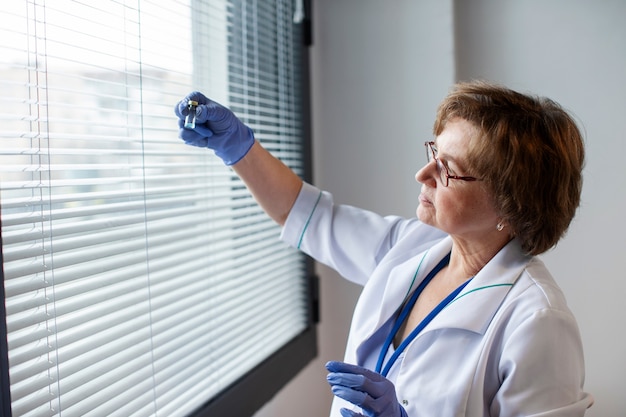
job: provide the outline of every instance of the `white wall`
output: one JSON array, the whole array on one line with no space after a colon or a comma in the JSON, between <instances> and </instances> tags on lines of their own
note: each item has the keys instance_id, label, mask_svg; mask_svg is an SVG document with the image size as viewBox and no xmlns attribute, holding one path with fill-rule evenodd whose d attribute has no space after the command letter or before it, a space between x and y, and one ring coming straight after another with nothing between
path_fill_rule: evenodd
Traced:
<instances>
[{"instance_id":1,"label":"white wall","mask_svg":"<svg viewBox=\"0 0 626 417\"><path fill-rule=\"evenodd\" d=\"M616 417L626 415L626 402L621 375L626 371L625 303L621 301L626 290L626 273L620 258L626 234L626 173L622 163L626 150L626 81L626 26L621 22L626 15L625 0L527 0L523 1L483 0L395 0L391 2L379 0L314 0L314 45L312 49L312 71L315 184L334 193L338 201L379 211L410 216L414 214L419 188L412 176L424 162L423 142L430 136L436 106L455 79L483 78L556 99L582 121L587 137L587 160L582 206L566 238L544 258L566 294L581 327L587 360L587 388L597 399L587 416ZM322 365L328 360L341 358L352 310L360 289L340 279L334 272L319 266L318 271L322 279L322 316L319 357L258 413L256 417L287 416L317 417L326 415L331 399Z\"/></svg>"}]
</instances>

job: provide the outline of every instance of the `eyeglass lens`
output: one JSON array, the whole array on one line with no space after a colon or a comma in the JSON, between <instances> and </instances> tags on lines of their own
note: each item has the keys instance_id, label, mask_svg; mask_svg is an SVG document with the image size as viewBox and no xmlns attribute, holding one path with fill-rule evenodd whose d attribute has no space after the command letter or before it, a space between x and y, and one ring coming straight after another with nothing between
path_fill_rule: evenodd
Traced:
<instances>
[{"instance_id":1,"label":"eyeglass lens","mask_svg":"<svg viewBox=\"0 0 626 417\"><path fill-rule=\"evenodd\" d=\"M446 170L441 161L437 157L437 149L431 143L427 142L426 144L427 162L434 160L436 161L436 168L442 184L447 187L448 185L448 178L445 171Z\"/></svg>"}]
</instances>

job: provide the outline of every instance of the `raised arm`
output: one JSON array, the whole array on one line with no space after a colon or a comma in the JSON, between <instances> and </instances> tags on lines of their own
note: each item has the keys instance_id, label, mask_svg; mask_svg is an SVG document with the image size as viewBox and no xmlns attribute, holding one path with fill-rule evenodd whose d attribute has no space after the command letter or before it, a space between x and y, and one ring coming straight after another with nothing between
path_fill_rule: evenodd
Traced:
<instances>
[{"instance_id":1,"label":"raised arm","mask_svg":"<svg viewBox=\"0 0 626 417\"><path fill-rule=\"evenodd\" d=\"M213 149L226 165L231 166L235 172L244 182L256 200L268 215L279 224L283 225L302 186L302 181L292 170L266 150L255 139L252 130L241 122L230 110L207 98L202 93L192 92L175 106L175 112L179 119L179 136L189 145ZM189 114L193 115L195 111L194 126L185 127L186 119ZM194 106L189 106L190 100Z\"/></svg>"},{"instance_id":2,"label":"raised arm","mask_svg":"<svg viewBox=\"0 0 626 417\"><path fill-rule=\"evenodd\" d=\"M244 182L256 200L268 215L279 224L283 225L295 200L302 186L302 180L289 168L281 161L272 155L256 141L245 157L231 167Z\"/></svg>"}]
</instances>

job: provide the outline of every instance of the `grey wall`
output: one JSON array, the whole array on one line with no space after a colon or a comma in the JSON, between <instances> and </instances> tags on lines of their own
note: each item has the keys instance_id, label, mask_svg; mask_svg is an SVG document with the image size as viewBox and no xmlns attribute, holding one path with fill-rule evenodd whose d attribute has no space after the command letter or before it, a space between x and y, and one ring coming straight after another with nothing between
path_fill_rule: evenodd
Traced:
<instances>
[{"instance_id":1,"label":"grey wall","mask_svg":"<svg viewBox=\"0 0 626 417\"><path fill-rule=\"evenodd\" d=\"M582 205L566 239L543 258L568 297L569 303L579 321L586 353L587 375L586 389L596 397L596 404L588 411L590 416L626 416L623 375L626 370L626 306L622 298L626 290L626 271L624 264L626 225L626 174L623 162L626 149L626 26L623 21L626 16L626 2L622 0L587 1L583 0L533 0L519 1L473 0L457 2L457 68L459 78L484 77L552 97L574 113L580 120L586 132L587 160Z\"/></svg>"},{"instance_id":2,"label":"grey wall","mask_svg":"<svg viewBox=\"0 0 626 417\"><path fill-rule=\"evenodd\" d=\"M626 176L624 165L626 121L626 24L626 0L424 0L394 0L390 1L374 0L314 0L314 45L311 52L312 70L315 184L334 193L337 201L361 206L385 213L413 216L420 187L414 182L414 174L424 162L423 142L430 136L436 106L456 79L482 78L500 82L520 90L550 96L572 111L586 130L587 158L582 206L565 240L543 257L566 294L580 325L587 359L587 388L597 399L587 416L616 417L626 415L626 398L623 394L622 374L626 371L625 303L626 273L623 264L626 230ZM352 311L359 288L342 280L333 271L321 266L317 269L322 279L322 322L320 326L320 357L259 412L256 417L287 416L317 417L327 415L331 399L322 365L329 359L341 359Z\"/></svg>"}]
</instances>

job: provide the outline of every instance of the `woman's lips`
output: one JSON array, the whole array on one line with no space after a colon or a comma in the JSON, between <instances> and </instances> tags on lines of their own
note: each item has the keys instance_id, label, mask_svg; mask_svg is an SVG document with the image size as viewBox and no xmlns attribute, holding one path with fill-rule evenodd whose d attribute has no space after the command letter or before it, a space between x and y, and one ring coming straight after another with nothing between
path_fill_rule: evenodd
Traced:
<instances>
[{"instance_id":1,"label":"woman's lips","mask_svg":"<svg viewBox=\"0 0 626 417\"><path fill-rule=\"evenodd\" d=\"M424 194L420 194L419 197L419 201L421 204L425 204L432 205L432 201L426 196Z\"/></svg>"}]
</instances>

